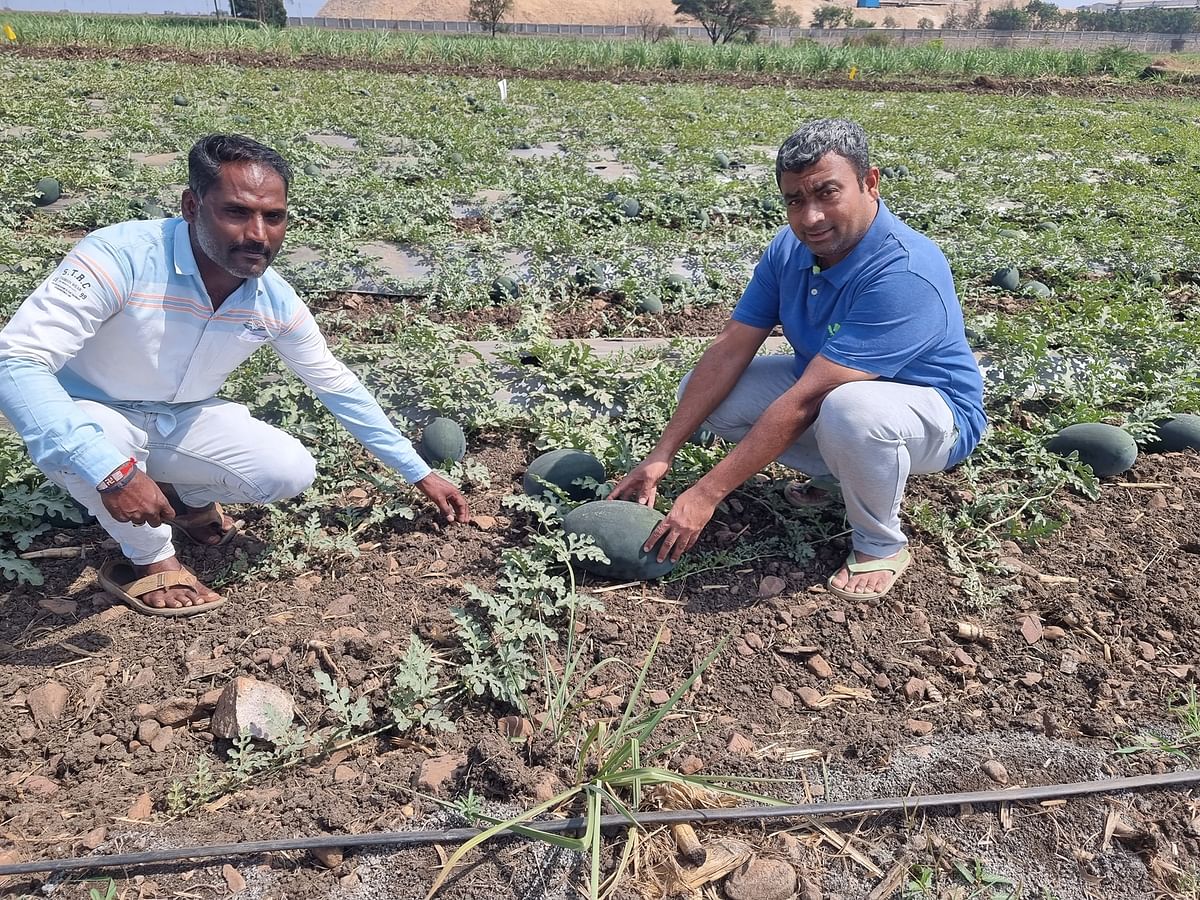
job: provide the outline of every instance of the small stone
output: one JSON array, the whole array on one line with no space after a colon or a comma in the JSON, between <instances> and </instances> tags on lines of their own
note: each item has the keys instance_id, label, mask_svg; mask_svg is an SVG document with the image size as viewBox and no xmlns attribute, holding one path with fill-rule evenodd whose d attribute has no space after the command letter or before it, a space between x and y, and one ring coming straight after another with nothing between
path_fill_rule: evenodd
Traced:
<instances>
[{"instance_id":1,"label":"small stone","mask_svg":"<svg viewBox=\"0 0 1200 900\"><path fill-rule=\"evenodd\" d=\"M750 657L755 655L755 651L743 640L738 640L735 644L735 652L744 657Z\"/></svg>"},{"instance_id":2,"label":"small stone","mask_svg":"<svg viewBox=\"0 0 1200 900\"><path fill-rule=\"evenodd\" d=\"M284 664L287 658L284 652L276 651L271 653L267 661L269 668L273 670L281 668Z\"/></svg>"},{"instance_id":3,"label":"small stone","mask_svg":"<svg viewBox=\"0 0 1200 900\"><path fill-rule=\"evenodd\" d=\"M142 821L147 820L151 817L153 806L153 802L151 796L148 792L143 792L135 801L126 814L126 818L136 821Z\"/></svg>"},{"instance_id":4,"label":"small stone","mask_svg":"<svg viewBox=\"0 0 1200 900\"><path fill-rule=\"evenodd\" d=\"M95 850L103 844L107 838L107 828L104 826L99 826L86 833L81 840L81 845L89 850Z\"/></svg>"},{"instance_id":5,"label":"small stone","mask_svg":"<svg viewBox=\"0 0 1200 900\"><path fill-rule=\"evenodd\" d=\"M1036 644L1044 636L1044 629L1038 615L1028 615L1022 618L1020 629L1023 637L1029 645Z\"/></svg>"},{"instance_id":6,"label":"small stone","mask_svg":"<svg viewBox=\"0 0 1200 900\"><path fill-rule=\"evenodd\" d=\"M813 654L805 663L810 672L820 678L828 678L832 676L833 672L831 665L824 658L821 654Z\"/></svg>"},{"instance_id":7,"label":"small stone","mask_svg":"<svg viewBox=\"0 0 1200 900\"><path fill-rule=\"evenodd\" d=\"M36 726L32 724L23 724L18 727L17 731L18 737L22 740L26 741L30 740L36 736L38 730Z\"/></svg>"},{"instance_id":8,"label":"small stone","mask_svg":"<svg viewBox=\"0 0 1200 900\"><path fill-rule=\"evenodd\" d=\"M222 690L221 688L214 688L201 695L197 700L196 706L198 710L205 710L209 711L213 710L219 701Z\"/></svg>"},{"instance_id":9,"label":"small stone","mask_svg":"<svg viewBox=\"0 0 1200 900\"><path fill-rule=\"evenodd\" d=\"M333 599L326 608L323 615L325 617L340 617L350 615L355 601L354 595L350 594L346 594Z\"/></svg>"},{"instance_id":10,"label":"small stone","mask_svg":"<svg viewBox=\"0 0 1200 900\"><path fill-rule=\"evenodd\" d=\"M229 864L225 864L222 868L221 872L230 893L235 894L243 892L246 888L246 881L236 868Z\"/></svg>"},{"instance_id":11,"label":"small stone","mask_svg":"<svg viewBox=\"0 0 1200 900\"><path fill-rule=\"evenodd\" d=\"M724 881L724 891L729 900L788 900L794 896L797 888L797 876L794 868L784 860L764 858L753 858L732 872Z\"/></svg>"},{"instance_id":12,"label":"small stone","mask_svg":"<svg viewBox=\"0 0 1200 900\"><path fill-rule=\"evenodd\" d=\"M664 690L660 689L656 689L649 692L648 696L651 703L658 706L661 706L665 704L670 700L671 694Z\"/></svg>"},{"instance_id":13,"label":"small stone","mask_svg":"<svg viewBox=\"0 0 1200 900\"><path fill-rule=\"evenodd\" d=\"M154 739L162 728L156 720L148 719L139 723L136 733L137 740L144 744L150 744Z\"/></svg>"},{"instance_id":14,"label":"small stone","mask_svg":"<svg viewBox=\"0 0 1200 900\"><path fill-rule=\"evenodd\" d=\"M22 790L36 796L48 796L53 794L59 790L59 785L51 779L45 776L39 775L30 775L22 781L20 786Z\"/></svg>"},{"instance_id":15,"label":"small stone","mask_svg":"<svg viewBox=\"0 0 1200 900\"><path fill-rule=\"evenodd\" d=\"M846 621L846 614L844 610L838 609L827 611L827 618L832 622L836 624L844 624Z\"/></svg>"},{"instance_id":16,"label":"small stone","mask_svg":"<svg viewBox=\"0 0 1200 900\"><path fill-rule=\"evenodd\" d=\"M902 690L905 697L910 701L922 699L925 695L928 685L925 680L915 677L911 677L905 684Z\"/></svg>"},{"instance_id":17,"label":"small stone","mask_svg":"<svg viewBox=\"0 0 1200 900\"><path fill-rule=\"evenodd\" d=\"M928 721L916 719L906 719L904 724L907 729L915 735L922 736L930 734L934 727L932 723Z\"/></svg>"},{"instance_id":18,"label":"small stone","mask_svg":"<svg viewBox=\"0 0 1200 900\"><path fill-rule=\"evenodd\" d=\"M693 755L689 755L683 759L680 765L679 770L683 775L688 776L692 775L701 770L704 766L703 760L697 756Z\"/></svg>"},{"instance_id":19,"label":"small stone","mask_svg":"<svg viewBox=\"0 0 1200 900\"><path fill-rule=\"evenodd\" d=\"M873 682L876 687L881 690L889 690L891 687L891 681L888 675L884 673L879 673L873 677Z\"/></svg>"},{"instance_id":20,"label":"small stone","mask_svg":"<svg viewBox=\"0 0 1200 900\"><path fill-rule=\"evenodd\" d=\"M809 686L803 686L798 689L797 693L801 702L807 709L814 710L822 708L821 700L823 696L821 692L816 689Z\"/></svg>"},{"instance_id":21,"label":"small stone","mask_svg":"<svg viewBox=\"0 0 1200 900\"><path fill-rule=\"evenodd\" d=\"M43 609L55 615L64 616L70 616L76 613L78 605L77 601L62 598L50 597L44 597L39 600L39 606Z\"/></svg>"},{"instance_id":22,"label":"small stone","mask_svg":"<svg viewBox=\"0 0 1200 900\"><path fill-rule=\"evenodd\" d=\"M758 590L758 596L763 599L775 597L781 594L787 588L787 582L783 578L773 575L766 575L760 582Z\"/></svg>"},{"instance_id":23,"label":"small stone","mask_svg":"<svg viewBox=\"0 0 1200 900\"><path fill-rule=\"evenodd\" d=\"M333 775L334 784L344 784L355 781L358 777L358 773L351 767L343 764L336 766Z\"/></svg>"},{"instance_id":24,"label":"small stone","mask_svg":"<svg viewBox=\"0 0 1200 900\"><path fill-rule=\"evenodd\" d=\"M608 694L600 698L600 705L603 710L610 715L615 715L620 712L624 701L622 696L615 694Z\"/></svg>"},{"instance_id":25,"label":"small stone","mask_svg":"<svg viewBox=\"0 0 1200 900\"><path fill-rule=\"evenodd\" d=\"M981 765L981 769L992 781L1005 786L1009 781L1009 776L1005 767L998 761L994 759L988 759Z\"/></svg>"},{"instance_id":26,"label":"small stone","mask_svg":"<svg viewBox=\"0 0 1200 900\"><path fill-rule=\"evenodd\" d=\"M506 716L498 720L498 730L501 735L515 742L523 742L529 740L533 735L533 726L528 718L517 716Z\"/></svg>"},{"instance_id":27,"label":"small stone","mask_svg":"<svg viewBox=\"0 0 1200 900\"><path fill-rule=\"evenodd\" d=\"M149 744L150 748L154 753L159 753L166 749L171 743L173 739L174 729L170 726L163 726Z\"/></svg>"},{"instance_id":28,"label":"small stone","mask_svg":"<svg viewBox=\"0 0 1200 900\"><path fill-rule=\"evenodd\" d=\"M1136 645L1141 658L1146 661L1153 661L1157 656L1157 650L1151 643L1142 640L1138 640Z\"/></svg>"},{"instance_id":29,"label":"small stone","mask_svg":"<svg viewBox=\"0 0 1200 900\"><path fill-rule=\"evenodd\" d=\"M344 854L342 848L336 847L327 847L325 848L311 848L310 853L318 863L326 868L331 869L337 868L343 862Z\"/></svg>"},{"instance_id":30,"label":"small stone","mask_svg":"<svg viewBox=\"0 0 1200 900\"><path fill-rule=\"evenodd\" d=\"M976 664L972 656L961 647L956 647L952 652L953 657L958 665L967 668L974 668Z\"/></svg>"},{"instance_id":31,"label":"small stone","mask_svg":"<svg viewBox=\"0 0 1200 900\"><path fill-rule=\"evenodd\" d=\"M1028 687L1033 687L1043 680L1042 674L1037 672L1027 672L1018 679L1021 684Z\"/></svg>"},{"instance_id":32,"label":"small stone","mask_svg":"<svg viewBox=\"0 0 1200 900\"><path fill-rule=\"evenodd\" d=\"M852 660L850 664L851 669L856 675L864 680L869 680L872 676L871 671L865 666L857 660Z\"/></svg>"},{"instance_id":33,"label":"small stone","mask_svg":"<svg viewBox=\"0 0 1200 900\"><path fill-rule=\"evenodd\" d=\"M289 727L294 717L294 701L286 691L274 685L246 676L237 677L225 687L212 715L210 730L215 737L234 739L244 732L257 739L273 740Z\"/></svg>"},{"instance_id":34,"label":"small stone","mask_svg":"<svg viewBox=\"0 0 1200 900\"><path fill-rule=\"evenodd\" d=\"M757 651L762 649L765 645L761 636L754 632L748 632L744 634L743 638L748 646Z\"/></svg>"},{"instance_id":35,"label":"small stone","mask_svg":"<svg viewBox=\"0 0 1200 900\"><path fill-rule=\"evenodd\" d=\"M451 778L458 769L466 765L467 759L466 754L456 754L452 753L430 758L423 761L417 776L416 786L418 790L433 793L438 793L446 782Z\"/></svg>"},{"instance_id":36,"label":"small stone","mask_svg":"<svg viewBox=\"0 0 1200 900\"><path fill-rule=\"evenodd\" d=\"M495 517L486 515L474 515L471 520L471 524L478 529L482 531L488 531L496 527L497 521Z\"/></svg>"},{"instance_id":37,"label":"small stone","mask_svg":"<svg viewBox=\"0 0 1200 900\"><path fill-rule=\"evenodd\" d=\"M1064 674L1076 674L1081 660L1073 653L1067 652L1064 653L1059 666L1060 671Z\"/></svg>"},{"instance_id":38,"label":"small stone","mask_svg":"<svg viewBox=\"0 0 1200 900\"><path fill-rule=\"evenodd\" d=\"M130 689L136 689L149 687L155 683L155 673L152 666L148 666L141 669L130 683Z\"/></svg>"},{"instance_id":39,"label":"small stone","mask_svg":"<svg viewBox=\"0 0 1200 900\"><path fill-rule=\"evenodd\" d=\"M791 692L785 687L781 685L775 685L770 692L771 700L778 706L784 708L791 708L794 704L794 698Z\"/></svg>"},{"instance_id":40,"label":"small stone","mask_svg":"<svg viewBox=\"0 0 1200 900\"><path fill-rule=\"evenodd\" d=\"M30 711L35 724L39 727L58 720L63 715L69 695L68 689L60 683L53 681L48 681L28 693L25 701Z\"/></svg>"},{"instance_id":41,"label":"small stone","mask_svg":"<svg viewBox=\"0 0 1200 900\"><path fill-rule=\"evenodd\" d=\"M175 697L156 707L152 715L161 725L172 726L177 726L185 723L194 716L197 704L194 699ZM228 737L236 737L235 734Z\"/></svg>"},{"instance_id":42,"label":"small stone","mask_svg":"<svg viewBox=\"0 0 1200 900\"><path fill-rule=\"evenodd\" d=\"M1058 641L1064 639L1067 633L1061 626L1043 626L1043 639L1050 641Z\"/></svg>"},{"instance_id":43,"label":"small stone","mask_svg":"<svg viewBox=\"0 0 1200 900\"><path fill-rule=\"evenodd\" d=\"M130 608L122 604L112 606L99 613L96 617L97 623L106 624L126 616L130 613Z\"/></svg>"},{"instance_id":44,"label":"small stone","mask_svg":"<svg viewBox=\"0 0 1200 900\"><path fill-rule=\"evenodd\" d=\"M753 751L754 745L751 740L738 732L734 732L729 739L727 746L727 750L734 755L748 755Z\"/></svg>"}]
</instances>

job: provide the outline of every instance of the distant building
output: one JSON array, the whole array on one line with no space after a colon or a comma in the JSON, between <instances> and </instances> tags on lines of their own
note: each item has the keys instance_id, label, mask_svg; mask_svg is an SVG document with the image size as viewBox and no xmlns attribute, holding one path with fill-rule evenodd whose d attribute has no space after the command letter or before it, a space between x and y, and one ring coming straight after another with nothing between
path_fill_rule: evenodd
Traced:
<instances>
[{"instance_id":1,"label":"distant building","mask_svg":"<svg viewBox=\"0 0 1200 900\"><path fill-rule=\"evenodd\" d=\"M880 0L857 0L856 5L859 8L880 8L881 5Z\"/></svg>"},{"instance_id":2,"label":"distant building","mask_svg":"<svg viewBox=\"0 0 1200 900\"><path fill-rule=\"evenodd\" d=\"M1150 8L1169 9L1197 9L1200 5L1196 0L1121 0L1121 2L1104 2L1094 3L1086 7L1089 11L1101 13L1119 10L1125 11Z\"/></svg>"}]
</instances>

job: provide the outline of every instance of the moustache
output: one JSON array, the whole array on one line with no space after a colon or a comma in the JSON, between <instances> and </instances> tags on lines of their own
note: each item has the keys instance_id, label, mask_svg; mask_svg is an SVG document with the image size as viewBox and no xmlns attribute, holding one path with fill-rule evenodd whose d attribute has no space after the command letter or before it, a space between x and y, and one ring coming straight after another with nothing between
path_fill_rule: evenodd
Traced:
<instances>
[{"instance_id":1,"label":"moustache","mask_svg":"<svg viewBox=\"0 0 1200 900\"><path fill-rule=\"evenodd\" d=\"M268 245L261 243L253 242L255 243L238 243L230 246L230 253L241 252L259 254L269 258L270 256L270 249Z\"/></svg>"}]
</instances>

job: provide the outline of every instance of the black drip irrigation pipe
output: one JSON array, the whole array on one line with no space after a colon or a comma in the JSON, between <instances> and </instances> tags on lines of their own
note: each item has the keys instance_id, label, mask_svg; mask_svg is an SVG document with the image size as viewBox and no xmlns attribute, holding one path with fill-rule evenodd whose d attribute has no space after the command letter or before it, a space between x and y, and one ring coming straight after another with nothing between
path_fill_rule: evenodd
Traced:
<instances>
[{"instance_id":1,"label":"black drip irrigation pipe","mask_svg":"<svg viewBox=\"0 0 1200 900\"><path fill-rule=\"evenodd\" d=\"M1200 770L1192 769L1162 774L1051 785L944 794L865 799L831 803L639 812L632 817L638 825L700 824L788 818L823 817L890 812L908 813L923 809L965 805L1040 801L1200 783ZM462 843L482 833L478 828L335 835L189 847L104 856L37 861L0 866L0 876L137 866L203 858L239 856L279 851L380 846L405 846ZM550 833L579 832L587 827L587 818L577 818L519 823L525 828ZM600 817L599 824L602 830L630 826L630 818L615 814Z\"/></svg>"}]
</instances>

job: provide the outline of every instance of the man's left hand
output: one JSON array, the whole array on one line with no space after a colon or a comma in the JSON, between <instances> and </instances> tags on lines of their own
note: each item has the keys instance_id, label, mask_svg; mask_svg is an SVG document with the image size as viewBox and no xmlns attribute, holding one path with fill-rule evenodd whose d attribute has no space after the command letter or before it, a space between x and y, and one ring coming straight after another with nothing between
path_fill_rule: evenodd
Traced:
<instances>
[{"instance_id":1,"label":"man's left hand","mask_svg":"<svg viewBox=\"0 0 1200 900\"><path fill-rule=\"evenodd\" d=\"M461 522L465 524L470 522L470 512L468 502L458 488L437 474L431 473L415 484L437 507L449 522Z\"/></svg>"},{"instance_id":2,"label":"man's left hand","mask_svg":"<svg viewBox=\"0 0 1200 900\"><path fill-rule=\"evenodd\" d=\"M647 552L652 552L658 546L657 561L662 563L669 556L674 563L696 543L703 529L710 520L716 509L716 504L699 493L695 487L680 495L676 500L669 514L651 533L642 548Z\"/></svg>"}]
</instances>

